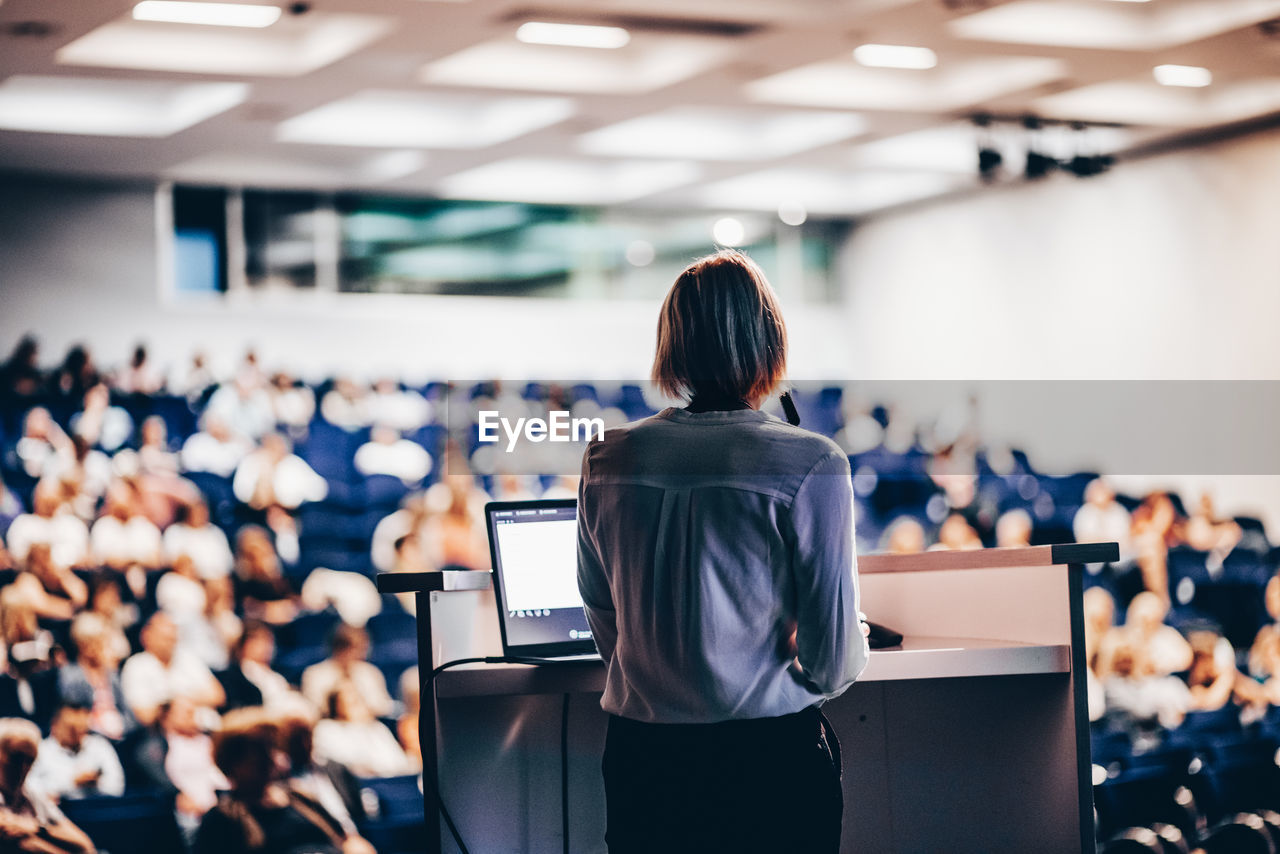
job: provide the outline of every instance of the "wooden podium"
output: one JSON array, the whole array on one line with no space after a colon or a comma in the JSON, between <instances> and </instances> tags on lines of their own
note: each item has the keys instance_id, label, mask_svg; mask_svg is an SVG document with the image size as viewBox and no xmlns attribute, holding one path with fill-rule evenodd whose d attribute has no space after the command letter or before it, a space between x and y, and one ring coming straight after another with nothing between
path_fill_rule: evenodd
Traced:
<instances>
[{"instance_id":1,"label":"wooden podium","mask_svg":"<svg viewBox=\"0 0 1280 854\"><path fill-rule=\"evenodd\" d=\"M1116 543L858 557L862 611L905 635L902 647L874 652L857 684L823 707L842 741L845 808L842 852L1077 854L1095 851L1081 591L1083 564L1118 559ZM444 671L424 692L420 720L429 852L457 851L451 835L442 832L434 785L437 774L445 803L471 852L562 852L560 729L568 715L568 782L572 852L605 852L603 790L599 767L607 718L598 705L606 674L600 662L550 665L471 664ZM501 655L496 612L487 572L380 574L380 591L416 593L421 673L452 659Z\"/></svg>"}]
</instances>

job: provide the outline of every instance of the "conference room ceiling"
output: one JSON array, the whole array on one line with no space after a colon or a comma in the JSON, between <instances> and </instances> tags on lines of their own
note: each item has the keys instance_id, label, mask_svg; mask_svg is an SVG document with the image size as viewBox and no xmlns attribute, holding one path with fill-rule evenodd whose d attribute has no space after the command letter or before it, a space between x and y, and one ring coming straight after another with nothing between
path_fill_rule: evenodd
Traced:
<instances>
[{"instance_id":1,"label":"conference room ceiling","mask_svg":"<svg viewBox=\"0 0 1280 854\"><path fill-rule=\"evenodd\" d=\"M0 0L0 165L9 170L265 187L299 187L554 203L769 210L791 203L818 215L853 216L977 186L977 142L1002 150L1013 172L1029 135L1014 121L979 132L968 119L978 113L1108 125L1080 134L1055 124L1035 133L1036 146L1055 155L1117 153L1280 112L1280 0L561 0L322 0L289 6L268 27L222 26L147 20L156 9L124 0ZM617 48L550 45L543 30L516 31L529 22L607 26L586 36L626 42Z\"/></svg>"}]
</instances>

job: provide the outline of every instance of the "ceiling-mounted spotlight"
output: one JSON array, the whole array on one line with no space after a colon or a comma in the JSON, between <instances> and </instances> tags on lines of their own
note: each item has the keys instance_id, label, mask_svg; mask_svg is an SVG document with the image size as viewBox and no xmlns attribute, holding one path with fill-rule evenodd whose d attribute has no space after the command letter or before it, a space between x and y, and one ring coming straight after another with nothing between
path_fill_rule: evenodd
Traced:
<instances>
[{"instance_id":1,"label":"ceiling-mounted spotlight","mask_svg":"<svg viewBox=\"0 0 1280 854\"><path fill-rule=\"evenodd\" d=\"M1038 117L1028 116L1023 121L1024 128L1028 131L1027 149L1024 176L1027 180L1038 180L1043 178L1060 165L1056 159L1037 150L1037 138L1042 127L1042 123Z\"/></svg>"},{"instance_id":2,"label":"ceiling-mounted spotlight","mask_svg":"<svg viewBox=\"0 0 1280 854\"><path fill-rule=\"evenodd\" d=\"M985 114L980 114L973 117L973 122L978 131L978 164L979 176L984 183L990 183L995 181L1003 164L1003 155L994 145L990 130L992 118Z\"/></svg>"}]
</instances>

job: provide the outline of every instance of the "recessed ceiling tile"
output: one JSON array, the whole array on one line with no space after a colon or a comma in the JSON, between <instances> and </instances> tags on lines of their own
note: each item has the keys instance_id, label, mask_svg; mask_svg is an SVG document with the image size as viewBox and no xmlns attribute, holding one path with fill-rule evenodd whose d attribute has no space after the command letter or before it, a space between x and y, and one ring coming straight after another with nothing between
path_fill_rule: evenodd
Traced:
<instances>
[{"instance_id":1,"label":"recessed ceiling tile","mask_svg":"<svg viewBox=\"0 0 1280 854\"><path fill-rule=\"evenodd\" d=\"M700 205L725 209L776 210L785 205L798 205L812 213L835 215L857 215L895 205L940 195L973 184L971 177L935 172L857 172L778 168L751 173L720 181L699 189L694 196Z\"/></svg>"},{"instance_id":2,"label":"recessed ceiling tile","mask_svg":"<svg viewBox=\"0 0 1280 854\"><path fill-rule=\"evenodd\" d=\"M347 56L391 30L391 19L366 15L313 11L303 16L286 16L267 28L246 29L134 20L129 16L103 25L56 51L56 59L59 64L196 73L286 77L304 75Z\"/></svg>"},{"instance_id":3,"label":"recessed ceiling tile","mask_svg":"<svg viewBox=\"0 0 1280 854\"><path fill-rule=\"evenodd\" d=\"M1039 57L973 57L941 62L938 67L927 70L864 68L851 60L816 63L789 70L748 84L746 93L754 100L762 102L857 109L920 112L948 111L1015 92L1040 86L1063 77L1067 71L1067 65L1059 59Z\"/></svg>"},{"instance_id":4,"label":"recessed ceiling tile","mask_svg":"<svg viewBox=\"0 0 1280 854\"><path fill-rule=\"evenodd\" d=\"M677 107L660 112L623 121L583 135L578 140L578 149L589 154L626 157L661 157L735 161L759 160L785 156L856 136L865 130L866 122L858 115L847 112L810 111L757 111L716 107Z\"/></svg>"},{"instance_id":5,"label":"recessed ceiling tile","mask_svg":"<svg viewBox=\"0 0 1280 854\"><path fill-rule=\"evenodd\" d=\"M150 80L124 80L61 76L15 75L0 83L0 128L9 130L111 136L166 137L240 104L248 95L249 85L241 83L180 83Z\"/></svg>"},{"instance_id":6,"label":"recessed ceiling tile","mask_svg":"<svg viewBox=\"0 0 1280 854\"><path fill-rule=\"evenodd\" d=\"M498 161L452 175L440 182L439 191L446 197L464 199L518 201L567 204L609 204L627 201L689 183L697 179L702 172L696 163L685 161L631 161L597 162L580 159L517 157Z\"/></svg>"},{"instance_id":7,"label":"recessed ceiling tile","mask_svg":"<svg viewBox=\"0 0 1280 854\"><path fill-rule=\"evenodd\" d=\"M369 147L466 149L484 147L508 140L564 120L574 113L574 104L570 99L549 97L509 96L478 97L455 94L381 90L368 90L330 103L282 122L276 135L280 141Z\"/></svg>"},{"instance_id":8,"label":"recessed ceiling tile","mask_svg":"<svg viewBox=\"0 0 1280 854\"><path fill-rule=\"evenodd\" d=\"M1045 116L1085 121L1106 122L1163 127L1202 127L1243 120L1280 110L1280 78L1267 78L1218 84L1207 88L1176 88L1160 85L1149 79L1113 81L1080 88L1037 99L1034 108Z\"/></svg>"},{"instance_id":9,"label":"recessed ceiling tile","mask_svg":"<svg viewBox=\"0 0 1280 854\"><path fill-rule=\"evenodd\" d=\"M512 37L482 43L428 64L421 70L421 79L426 83L553 92L633 94L647 92L676 83L714 67L730 55L731 43L725 39L638 34L622 49L604 51L587 48L526 44L517 41Z\"/></svg>"},{"instance_id":10,"label":"recessed ceiling tile","mask_svg":"<svg viewBox=\"0 0 1280 854\"><path fill-rule=\"evenodd\" d=\"M1163 0L1159 2L1131 3L1067 0L1018 0L952 20L948 26L954 35L965 39L1020 44L1124 50L1153 50L1207 38L1269 19L1280 13L1280 0Z\"/></svg>"}]
</instances>

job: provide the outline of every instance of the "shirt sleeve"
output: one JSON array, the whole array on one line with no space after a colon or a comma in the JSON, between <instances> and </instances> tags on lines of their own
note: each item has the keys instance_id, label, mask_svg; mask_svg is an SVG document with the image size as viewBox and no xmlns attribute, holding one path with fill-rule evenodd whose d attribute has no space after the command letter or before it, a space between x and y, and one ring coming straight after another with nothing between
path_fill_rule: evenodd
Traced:
<instances>
[{"instance_id":1,"label":"shirt sleeve","mask_svg":"<svg viewBox=\"0 0 1280 854\"><path fill-rule=\"evenodd\" d=\"M586 617L599 653L607 664L611 660L617 641L616 611L608 576L604 568L598 549L591 536L585 518L592 510L586 499L589 476L589 462L584 456L583 475L579 488L579 508L577 573L579 590L583 600Z\"/></svg>"},{"instance_id":2,"label":"shirt sleeve","mask_svg":"<svg viewBox=\"0 0 1280 854\"><path fill-rule=\"evenodd\" d=\"M815 464L797 490L790 512L794 538L792 568L796 593L797 659L809 684L826 698L838 696L856 680L868 662L869 650L858 620L859 599L855 548L852 487L849 464L845 455L833 451Z\"/></svg>"}]
</instances>

